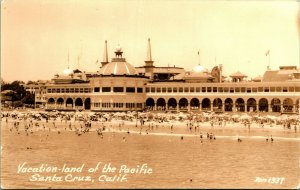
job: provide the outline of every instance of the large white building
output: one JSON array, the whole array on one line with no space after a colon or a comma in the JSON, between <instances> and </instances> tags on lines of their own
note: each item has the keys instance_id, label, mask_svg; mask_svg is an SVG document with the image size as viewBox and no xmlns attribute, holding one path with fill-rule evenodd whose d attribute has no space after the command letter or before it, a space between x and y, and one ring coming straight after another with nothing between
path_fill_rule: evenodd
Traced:
<instances>
[{"instance_id":1,"label":"large white building","mask_svg":"<svg viewBox=\"0 0 300 190\"><path fill-rule=\"evenodd\" d=\"M300 70L295 66L283 66L276 70L267 70L262 77L258 77L249 81L244 79L248 77L240 72L233 73L226 81L222 73L222 65L216 66L210 71L199 65L196 66L193 71L186 71L182 68L178 67L155 67L152 60L150 38L148 42L147 58L144 66L134 67L125 60L122 56L122 48L118 46L115 51L115 56L109 63L107 49L107 43L105 40L104 56L101 68L96 72L82 72L78 70L69 71L61 75L57 75L49 82L44 84L40 84L39 89L35 92L41 95L47 110L67 110L71 111L80 110L107 111L123 111L134 110L138 111L146 109L151 110L176 111L204 111L227 112L279 112L294 113L299 111L300 87Z\"/></svg>"}]
</instances>

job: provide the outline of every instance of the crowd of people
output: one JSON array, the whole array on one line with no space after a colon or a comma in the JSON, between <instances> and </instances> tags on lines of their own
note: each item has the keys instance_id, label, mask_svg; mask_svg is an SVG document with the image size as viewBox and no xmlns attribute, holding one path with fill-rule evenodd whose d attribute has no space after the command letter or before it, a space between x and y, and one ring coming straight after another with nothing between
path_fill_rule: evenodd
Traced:
<instances>
[{"instance_id":1,"label":"crowd of people","mask_svg":"<svg viewBox=\"0 0 300 190\"><path fill-rule=\"evenodd\" d=\"M162 129L165 133L175 134L181 127L181 133L186 125L185 133L190 135L199 136L202 144L205 132L208 140L216 140L216 136L211 132L206 131L202 126L208 126L211 130L215 127L222 128L229 126L242 126L249 130L254 126L257 128L265 128L269 126L270 130L277 128L292 130L292 128L296 134L299 127L299 115L280 115L276 117L269 115L264 116L260 115L236 114L238 113L231 114L225 113L221 114L201 112L202 113L172 113L138 112L65 112L53 111L55 112L35 111L13 111L9 112L1 112L2 122L5 122L11 132L15 131L20 134L22 129L27 136L38 130L47 131L54 131L61 135L61 130L69 131L73 131L76 135L80 136L86 133L95 132L100 138L104 138L104 132L124 132L124 134L136 133L142 135L154 134ZM242 142L241 138L237 137L238 142ZM183 141L183 135L179 138ZM273 136L269 139L273 142ZM124 142L127 137L123 137Z\"/></svg>"}]
</instances>

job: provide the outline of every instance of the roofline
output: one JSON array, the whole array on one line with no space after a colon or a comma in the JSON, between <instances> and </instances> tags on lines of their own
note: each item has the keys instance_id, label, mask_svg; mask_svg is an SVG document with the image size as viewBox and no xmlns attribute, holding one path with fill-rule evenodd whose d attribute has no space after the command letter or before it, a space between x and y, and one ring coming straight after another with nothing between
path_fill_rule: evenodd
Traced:
<instances>
[{"instance_id":1,"label":"roofline","mask_svg":"<svg viewBox=\"0 0 300 190\"><path fill-rule=\"evenodd\" d=\"M174 68L179 69L183 69L185 68L179 67L159 67L153 66L153 68ZM138 67L134 67L137 68L146 68L148 66L140 66Z\"/></svg>"}]
</instances>

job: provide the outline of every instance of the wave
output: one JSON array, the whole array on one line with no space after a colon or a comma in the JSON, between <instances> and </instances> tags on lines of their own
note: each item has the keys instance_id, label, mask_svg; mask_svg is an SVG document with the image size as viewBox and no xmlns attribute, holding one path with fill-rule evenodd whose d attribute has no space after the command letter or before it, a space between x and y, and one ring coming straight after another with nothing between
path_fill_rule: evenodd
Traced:
<instances>
[{"instance_id":1,"label":"wave","mask_svg":"<svg viewBox=\"0 0 300 190\"><path fill-rule=\"evenodd\" d=\"M200 134L188 134L172 133L168 133L152 132L148 132L148 134L146 132L130 131L130 134L149 135L160 136L164 136L179 137L183 136L184 137L196 137L200 138ZM244 139L265 139L268 137L264 136L252 136L234 135L215 135L216 139L230 139L237 140L237 138ZM280 140L287 140L300 141L300 137L281 137L273 136L273 139ZM112 130L108 131L104 131L102 132L109 133L114 133L112 132L121 133L127 133L127 131L121 130L122 131L116 130ZM206 133L204 134L203 132L203 139L206 139Z\"/></svg>"}]
</instances>

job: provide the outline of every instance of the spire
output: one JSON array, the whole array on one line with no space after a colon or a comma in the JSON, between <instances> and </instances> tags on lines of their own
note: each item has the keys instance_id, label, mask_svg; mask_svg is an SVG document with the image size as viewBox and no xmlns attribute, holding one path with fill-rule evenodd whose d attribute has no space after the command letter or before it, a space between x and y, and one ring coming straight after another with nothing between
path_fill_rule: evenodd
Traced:
<instances>
[{"instance_id":1,"label":"spire","mask_svg":"<svg viewBox=\"0 0 300 190\"><path fill-rule=\"evenodd\" d=\"M105 43L103 57L103 61L101 63L102 67L106 65L108 62L108 57L107 44L107 40L105 40Z\"/></svg>"},{"instance_id":2,"label":"spire","mask_svg":"<svg viewBox=\"0 0 300 190\"><path fill-rule=\"evenodd\" d=\"M147 61L152 61L151 48L150 38L148 38L148 42L147 55Z\"/></svg>"},{"instance_id":3,"label":"spire","mask_svg":"<svg viewBox=\"0 0 300 190\"><path fill-rule=\"evenodd\" d=\"M152 67L153 65L154 60L153 62L152 60L151 47L150 38L148 38L148 42L147 53L147 57L145 62L146 64L146 66L148 66Z\"/></svg>"}]
</instances>

